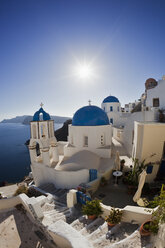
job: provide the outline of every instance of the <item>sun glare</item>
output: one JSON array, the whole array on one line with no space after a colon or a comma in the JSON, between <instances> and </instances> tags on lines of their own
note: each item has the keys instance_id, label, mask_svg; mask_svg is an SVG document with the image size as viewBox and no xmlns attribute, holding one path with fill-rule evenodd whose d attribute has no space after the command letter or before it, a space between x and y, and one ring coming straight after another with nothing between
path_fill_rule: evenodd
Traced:
<instances>
[{"instance_id":1,"label":"sun glare","mask_svg":"<svg viewBox=\"0 0 165 248\"><path fill-rule=\"evenodd\" d=\"M79 78L83 79L87 79L91 77L92 77L93 71L91 66L87 64L81 64L77 66L76 71L78 72L76 72Z\"/></svg>"},{"instance_id":2,"label":"sun glare","mask_svg":"<svg viewBox=\"0 0 165 248\"><path fill-rule=\"evenodd\" d=\"M77 66L74 67L74 73L77 78L78 76L78 78L83 80L84 78L84 80L87 79L91 79L94 75L94 70L92 65L85 62L83 63L78 63Z\"/></svg>"}]
</instances>

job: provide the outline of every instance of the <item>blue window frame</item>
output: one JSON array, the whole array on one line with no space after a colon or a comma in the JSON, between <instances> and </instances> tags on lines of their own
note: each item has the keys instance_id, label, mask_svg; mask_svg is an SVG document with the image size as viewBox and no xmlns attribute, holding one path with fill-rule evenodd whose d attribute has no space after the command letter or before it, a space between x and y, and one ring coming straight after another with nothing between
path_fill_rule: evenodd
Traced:
<instances>
[{"instance_id":1,"label":"blue window frame","mask_svg":"<svg viewBox=\"0 0 165 248\"><path fill-rule=\"evenodd\" d=\"M110 123L114 124L113 123L113 118L110 118Z\"/></svg>"},{"instance_id":2,"label":"blue window frame","mask_svg":"<svg viewBox=\"0 0 165 248\"><path fill-rule=\"evenodd\" d=\"M110 110L112 113L113 110L113 106L110 106Z\"/></svg>"}]
</instances>

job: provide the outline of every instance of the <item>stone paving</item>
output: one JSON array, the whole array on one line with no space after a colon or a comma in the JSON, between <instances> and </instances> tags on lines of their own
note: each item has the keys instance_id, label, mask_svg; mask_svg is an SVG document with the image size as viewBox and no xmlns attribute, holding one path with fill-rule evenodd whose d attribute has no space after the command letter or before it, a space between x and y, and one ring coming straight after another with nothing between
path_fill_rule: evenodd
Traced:
<instances>
[{"instance_id":1,"label":"stone paving","mask_svg":"<svg viewBox=\"0 0 165 248\"><path fill-rule=\"evenodd\" d=\"M137 206L138 205L134 202L133 201L133 197L132 193L130 196L128 193L127 187L126 185L122 183L122 178L119 179L117 185L115 185L115 178L111 177L111 178L108 182L108 184L102 187L100 186L98 190L96 191L92 197L93 198L97 198L103 201L102 202L102 203L108 206L115 207L123 208L127 205Z\"/></svg>"}]
</instances>

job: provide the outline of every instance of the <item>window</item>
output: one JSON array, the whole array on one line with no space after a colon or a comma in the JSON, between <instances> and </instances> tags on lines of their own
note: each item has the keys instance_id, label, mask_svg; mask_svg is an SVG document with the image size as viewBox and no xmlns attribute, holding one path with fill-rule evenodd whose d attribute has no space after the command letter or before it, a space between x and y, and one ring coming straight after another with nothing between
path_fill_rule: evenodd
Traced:
<instances>
[{"instance_id":1,"label":"window","mask_svg":"<svg viewBox=\"0 0 165 248\"><path fill-rule=\"evenodd\" d=\"M105 112L105 108L104 106L104 110Z\"/></svg>"},{"instance_id":2,"label":"window","mask_svg":"<svg viewBox=\"0 0 165 248\"><path fill-rule=\"evenodd\" d=\"M110 106L110 110L112 113L113 110L113 106Z\"/></svg>"},{"instance_id":3,"label":"window","mask_svg":"<svg viewBox=\"0 0 165 248\"><path fill-rule=\"evenodd\" d=\"M110 123L113 124L113 118L110 118Z\"/></svg>"},{"instance_id":4,"label":"window","mask_svg":"<svg viewBox=\"0 0 165 248\"><path fill-rule=\"evenodd\" d=\"M159 98L153 98L153 107L159 107Z\"/></svg>"},{"instance_id":5,"label":"window","mask_svg":"<svg viewBox=\"0 0 165 248\"><path fill-rule=\"evenodd\" d=\"M104 135L101 135L101 144L103 147L104 143Z\"/></svg>"},{"instance_id":6,"label":"window","mask_svg":"<svg viewBox=\"0 0 165 248\"><path fill-rule=\"evenodd\" d=\"M37 138L36 133L36 126L34 125L32 125L32 138L36 139Z\"/></svg>"},{"instance_id":7,"label":"window","mask_svg":"<svg viewBox=\"0 0 165 248\"><path fill-rule=\"evenodd\" d=\"M43 113L40 113L39 116L39 120L42 121L43 121Z\"/></svg>"},{"instance_id":8,"label":"window","mask_svg":"<svg viewBox=\"0 0 165 248\"><path fill-rule=\"evenodd\" d=\"M41 137L45 137L46 135L46 128L44 124L42 124L40 125L41 133Z\"/></svg>"},{"instance_id":9,"label":"window","mask_svg":"<svg viewBox=\"0 0 165 248\"><path fill-rule=\"evenodd\" d=\"M85 136L84 139L84 146L88 146L88 136Z\"/></svg>"},{"instance_id":10,"label":"window","mask_svg":"<svg viewBox=\"0 0 165 248\"><path fill-rule=\"evenodd\" d=\"M118 113L119 111L119 105L118 107Z\"/></svg>"}]
</instances>

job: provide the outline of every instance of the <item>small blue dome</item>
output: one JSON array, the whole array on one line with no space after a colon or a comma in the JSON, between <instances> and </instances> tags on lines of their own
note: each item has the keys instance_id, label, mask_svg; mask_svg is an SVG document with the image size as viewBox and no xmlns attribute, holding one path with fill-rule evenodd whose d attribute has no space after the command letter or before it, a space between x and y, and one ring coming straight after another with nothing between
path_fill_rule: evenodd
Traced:
<instances>
[{"instance_id":1,"label":"small blue dome","mask_svg":"<svg viewBox=\"0 0 165 248\"><path fill-rule=\"evenodd\" d=\"M118 98L117 98L114 96L110 96L106 97L103 101L103 103L114 102L119 102Z\"/></svg>"},{"instance_id":2,"label":"small blue dome","mask_svg":"<svg viewBox=\"0 0 165 248\"><path fill-rule=\"evenodd\" d=\"M35 112L34 116L33 117L33 121L40 121L40 114L43 114L43 121L50 120L51 119L49 114L44 111L42 107L38 110L40 111Z\"/></svg>"},{"instance_id":3,"label":"small blue dome","mask_svg":"<svg viewBox=\"0 0 165 248\"><path fill-rule=\"evenodd\" d=\"M73 117L72 121L72 125L75 126L92 126L105 125L109 125L109 120L106 113L100 108L96 106L90 105L88 106L83 107L76 111L76 112Z\"/></svg>"}]
</instances>

